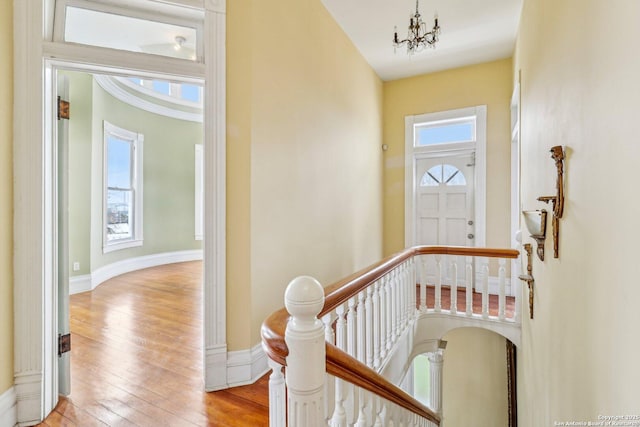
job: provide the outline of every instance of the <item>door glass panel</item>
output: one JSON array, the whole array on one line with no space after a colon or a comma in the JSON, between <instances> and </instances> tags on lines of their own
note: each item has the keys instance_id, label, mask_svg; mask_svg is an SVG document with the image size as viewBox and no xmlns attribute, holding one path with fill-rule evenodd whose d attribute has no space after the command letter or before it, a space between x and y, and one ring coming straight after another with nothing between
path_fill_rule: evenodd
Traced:
<instances>
[{"instance_id":1,"label":"door glass panel","mask_svg":"<svg viewBox=\"0 0 640 427\"><path fill-rule=\"evenodd\" d=\"M420 181L420 186L437 186L444 183L444 184L449 186L466 185L466 180L462 172L454 166L447 164L442 164L431 167L427 172L425 172Z\"/></svg>"},{"instance_id":2,"label":"door glass panel","mask_svg":"<svg viewBox=\"0 0 640 427\"><path fill-rule=\"evenodd\" d=\"M166 56L196 61L196 29L183 26L125 16L76 7L68 6L66 10L64 36L64 41L101 47Z\"/></svg>"}]
</instances>

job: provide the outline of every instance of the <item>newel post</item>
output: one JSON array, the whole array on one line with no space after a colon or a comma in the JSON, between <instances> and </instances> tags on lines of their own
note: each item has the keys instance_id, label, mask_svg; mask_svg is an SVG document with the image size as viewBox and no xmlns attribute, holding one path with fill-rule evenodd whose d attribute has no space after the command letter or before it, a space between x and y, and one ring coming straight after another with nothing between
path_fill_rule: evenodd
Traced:
<instances>
[{"instance_id":1,"label":"newel post","mask_svg":"<svg viewBox=\"0 0 640 427\"><path fill-rule=\"evenodd\" d=\"M324 304L324 290L318 281L311 277L301 276L290 282L285 292L285 305L290 317L285 334L285 341L289 351L287 358L286 381L288 392L288 427L316 427L324 424L324 389L326 365L325 358L325 340L323 323L317 317Z\"/></svg>"}]
</instances>

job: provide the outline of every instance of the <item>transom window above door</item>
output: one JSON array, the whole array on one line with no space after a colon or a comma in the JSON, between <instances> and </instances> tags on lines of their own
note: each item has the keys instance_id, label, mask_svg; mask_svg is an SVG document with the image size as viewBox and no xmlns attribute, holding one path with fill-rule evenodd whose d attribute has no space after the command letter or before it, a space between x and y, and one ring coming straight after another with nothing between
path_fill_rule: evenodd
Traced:
<instances>
[{"instance_id":1,"label":"transom window above door","mask_svg":"<svg viewBox=\"0 0 640 427\"><path fill-rule=\"evenodd\" d=\"M162 56L183 59L195 62L203 62L202 36L204 19L202 13L194 11L188 13L200 13L194 21L201 23L194 24L193 16L184 16L184 8L173 8L167 4L146 3L154 4L153 9L142 2L134 0L130 3L138 3L142 9L123 8L115 2L110 3L87 0L57 0L54 24L54 39L58 41ZM145 5L148 10L144 10Z\"/></svg>"},{"instance_id":2,"label":"transom window above door","mask_svg":"<svg viewBox=\"0 0 640 427\"><path fill-rule=\"evenodd\" d=\"M436 121L421 123L415 125L415 132L414 147L420 147L429 146L441 144L473 142L476 138L476 116L472 117L467 117L450 120Z\"/></svg>"}]
</instances>

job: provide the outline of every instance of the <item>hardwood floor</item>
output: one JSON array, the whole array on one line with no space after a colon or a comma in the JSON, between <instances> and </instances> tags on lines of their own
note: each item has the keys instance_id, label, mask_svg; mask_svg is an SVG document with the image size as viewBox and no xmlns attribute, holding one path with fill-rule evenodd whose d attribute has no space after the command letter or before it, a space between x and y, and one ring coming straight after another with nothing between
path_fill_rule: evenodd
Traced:
<instances>
[{"instance_id":1,"label":"hardwood floor","mask_svg":"<svg viewBox=\"0 0 640 427\"><path fill-rule=\"evenodd\" d=\"M441 309L448 311L451 306L451 290L449 286L443 286L441 292ZM464 313L466 310L466 289L462 288L457 288L457 302L456 306L459 313ZM472 312L478 314L482 314L482 294L472 290ZM426 285L426 304L427 308L435 308L435 287L431 285ZM511 296L506 296L505 301L505 316L513 319L515 306L515 298ZM489 295L489 314L497 317L499 308L498 295ZM420 291L419 286L416 287L416 293L419 307L419 301Z\"/></svg>"},{"instance_id":2,"label":"hardwood floor","mask_svg":"<svg viewBox=\"0 0 640 427\"><path fill-rule=\"evenodd\" d=\"M211 393L203 392L201 262L188 262L157 267L126 274L109 280L92 291L70 296L70 318L72 338L71 365L71 391L40 426L221 426L268 426L268 374L252 385ZM443 288L442 307L447 310L450 305L449 288ZM427 287L427 306L434 307L434 288ZM458 290L458 309L463 312L465 297L464 290ZM481 312L481 295L474 293L474 312ZM497 296L490 299L490 313L497 314ZM507 298L507 317L513 312L514 298Z\"/></svg>"},{"instance_id":3,"label":"hardwood floor","mask_svg":"<svg viewBox=\"0 0 640 427\"><path fill-rule=\"evenodd\" d=\"M209 393L203 392L201 262L189 262L156 267L127 274L114 278L97 287L94 291L70 296L70 315L72 339L71 368L71 395L61 400L54 412L47 417L41 426L255 426L268 426L268 381L266 375L253 385Z\"/></svg>"}]
</instances>

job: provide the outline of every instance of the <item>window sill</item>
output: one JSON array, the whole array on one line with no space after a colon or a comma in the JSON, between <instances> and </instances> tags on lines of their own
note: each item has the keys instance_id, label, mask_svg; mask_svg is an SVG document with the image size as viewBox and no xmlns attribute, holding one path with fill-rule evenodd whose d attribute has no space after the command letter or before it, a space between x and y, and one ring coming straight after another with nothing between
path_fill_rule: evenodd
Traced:
<instances>
[{"instance_id":1,"label":"window sill","mask_svg":"<svg viewBox=\"0 0 640 427\"><path fill-rule=\"evenodd\" d=\"M139 247L143 245L143 239L139 239L137 240L126 240L126 241L110 243L106 245L103 245L103 253L107 253L116 251L135 247Z\"/></svg>"}]
</instances>

